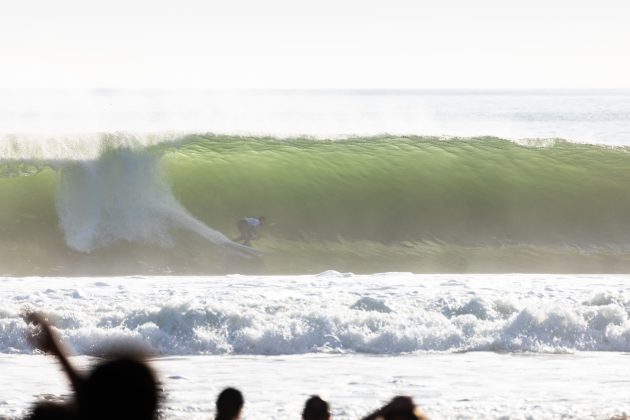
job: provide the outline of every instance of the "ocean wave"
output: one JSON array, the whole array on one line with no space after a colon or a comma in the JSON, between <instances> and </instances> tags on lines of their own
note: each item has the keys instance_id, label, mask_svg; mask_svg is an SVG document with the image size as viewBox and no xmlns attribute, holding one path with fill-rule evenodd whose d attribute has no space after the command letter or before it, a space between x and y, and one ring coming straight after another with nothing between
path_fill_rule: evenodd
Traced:
<instances>
[{"instance_id":1,"label":"ocean wave","mask_svg":"<svg viewBox=\"0 0 630 420\"><path fill-rule=\"evenodd\" d=\"M209 135L135 137L127 133L109 133L92 142L78 139L37 148L25 140L28 147L20 149L21 137L3 146L0 162L0 238L2 274L152 273L317 272L332 268L343 271L559 271L618 272L630 269L630 155L627 148L577 144L556 140L531 140L525 144L494 138L451 139L385 136L339 140L256 138ZM240 217L265 214L271 222L256 245L265 251L265 261L244 261L223 250L230 234L236 235L235 222ZM73 141L93 145L78 154Z\"/></svg>"}]
</instances>

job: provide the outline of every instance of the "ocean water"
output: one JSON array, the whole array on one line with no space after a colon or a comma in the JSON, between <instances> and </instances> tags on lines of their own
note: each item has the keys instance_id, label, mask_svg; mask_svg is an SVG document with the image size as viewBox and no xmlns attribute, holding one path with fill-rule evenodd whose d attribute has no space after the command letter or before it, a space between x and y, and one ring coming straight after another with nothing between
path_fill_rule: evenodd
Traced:
<instances>
[{"instance_id":1,"label":"ocean water","mask_svg":"<svg viewBox=\"0 0 630 420\"><path fill-rule=\"evenodd\" d=\"M439 272L525 272L626 273L630 267L629 133L630 93L625 91L511 92L193 92L99 91L93 92L7 91L0 102L0 237L0 275L246 274L293 274L316 273L331 269L361 273L388 271ZM264 249L265 259L246 259L230 250L231 238L237 236L235 221L243 216L266 215L270 222L256 246Z\"/></svg>"},{"instance_id":2,"label":"ocean water","mask_svg":"<svg viewBox=\"0 0 630 420\"><path fill-rule=\"evenodd\" d=\"M224 386L239 386L247 398L246 418L298 418L301 404L313 392L330 399L337 419L357 418L399 393L412 395L432 418L573 418L607 418L629 411L630 380L626 366L630 347L630 293L627 286L628 275L540 275L520 274L480 275L418 275L407 273L356 275L329 271L318 275L278 276L47 278L0 278L0 298L4 304L0 317L0 362L6 383L0 398L0 416L19 417L41 394L64 395L70 391L60 371L51 359L33 352L25 339L27 328L20 316L25 309L45 309L76 356L73 361L84 368L105 350L121 342L141 344L154 353L153 363L164 382L165 404L163 410L167 418L209 418L213 411L213 399Z\"/></svg>"},{"instance_id":3,"label":"ocean water","mask_svg":"<svg viewBox=\"0 0 630 420\"><path fill-rule=\"evenodd\" d=\"M358 418L397 393L411 394L432 418L608 418L630 411L630 383L624 363L630 350L630 296L627 289L630 260L630 91L327 91L4 91L0 92L0 280L0 417L19 418L37 398L64 395L70 390L52 361L29 348L21 315L31 309L48 312L82 367L117 342L141 343L151 351L165 387L165 418L209 418L217 391L228 385L241 386L247 395L246 418L298 418L302 402L314 391L332 400L335 419ZM254 245L264 253L262 258L242 253L233 244L238 217L265 215L270 222Z\"/></svg>"}]
</instances>

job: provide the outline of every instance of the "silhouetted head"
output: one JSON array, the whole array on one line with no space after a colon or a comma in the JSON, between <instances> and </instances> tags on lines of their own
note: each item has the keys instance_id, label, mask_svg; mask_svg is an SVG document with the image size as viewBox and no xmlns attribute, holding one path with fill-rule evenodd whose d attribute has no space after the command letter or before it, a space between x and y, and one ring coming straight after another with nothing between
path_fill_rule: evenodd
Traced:
<instances>
[{"instance_id":1,"label":"silhouetted head","mask_svg":"<svg viewBox=\"0 0 630 420\"><path fill-rule=\"evenodd\" d=\"M385 420L427 420L427 418L416 406L412 399L406 396L398 396L394 398L385 406L380 411L381 417Z\"/></svg>"},{"instance_id":2,"label":"silhouetted head","mask_svg":"<svg viewBox=\"0 0 630 420\"><path fill-rule=\"evenodd\" d=\"M151 420L155 419L158 402L158 393L156 377L151 368L140 358L133 356L123 356L102 362L91 371L78 395L80 415L82 419L99 420L103 419L134 420Z\"/></svg>"},{"instance_id":3,"label":"silhouetted head","mask_svg":"<svg viewBox=\"0 0 630 420\"><path fill-rule=\"evenodd\" d=\"M329 406L327 402L322 399L318 396L312 396L306 401L304 409L302 413L302 420L329 420L331 416Z\"/></svg>"},{"instance_id":4,"label":"silhouetted head","mask_svg":"<svg viewBox=\"0 0 630 420\"><path fill-rule=\"evenodd\" d=\"M219 395L216 402L216 410L217 408L216 420L231 420L238 419L240 416L241 410L244 404L244 399L242 393L238 390L234 388L225 388Z\"/></svg>"},{"instance_id":5,"label":"silhouetted head","mask_svg":"<svg viewBox=\"0 0 630 420\"><path fill-rule=\"evenodd\" d=\"M258 219L261 225L265 223L266 221L266 217L262 216L259 216Z\"/></svg>"}]
</instances>

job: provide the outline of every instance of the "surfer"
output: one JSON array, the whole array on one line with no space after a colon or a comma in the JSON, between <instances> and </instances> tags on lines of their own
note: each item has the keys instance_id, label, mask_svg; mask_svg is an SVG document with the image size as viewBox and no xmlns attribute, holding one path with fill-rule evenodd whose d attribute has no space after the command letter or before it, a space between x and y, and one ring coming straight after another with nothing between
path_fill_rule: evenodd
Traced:
<instances>
[{"instance_id":1,"label":"surfer","mask_svg":"<svg viewBox=\"0 0 630 420\"><path fill-rule=\"evenodd\" d=\"M251 240L259 237L258 228L264 224L266 220L265 216L261 216L257 218L253 218L247 217L240 219L237 223L237 227L241 235L233 241L238 242L243 241L242 244L247 246L251 246Z\"/></svg>"}]
</instances>

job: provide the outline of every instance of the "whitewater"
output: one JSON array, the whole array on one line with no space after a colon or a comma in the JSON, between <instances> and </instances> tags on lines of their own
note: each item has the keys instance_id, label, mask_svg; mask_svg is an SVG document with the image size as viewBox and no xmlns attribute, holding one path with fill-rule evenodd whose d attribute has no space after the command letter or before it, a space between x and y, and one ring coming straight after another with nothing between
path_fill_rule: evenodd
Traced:
<instances>
[{"instance_id":1,"label":"whitewater","mask_svg":"<svg viewBox=\"0 0 630 420\"><path fill-rule=\"evenodd\" d=\"M62 338L75 352L74 362L85 367L105 350L121 343L140 343L153 353L152 361L164 381L165 399L164 415L168 418L208 418L213 414L213 397L225 386L239 386L247 398L245 418L298 418L301 404L313 392L330 400L336 419L358 418L396 394L411 394L432 418L575 418L608 418L628 411L630 383L626 366L630 340L628 276L515 275L416 275L409 273L387 273L360 275L330 271L316 275L282 276L47 278L2 278L0 284L2 302L0 358L5 384L0 401L0 413L6 416L22 416L38 394L64 395L70 390L58 367L47 357L35 354L24 338L27 328L20 315L27 309L47 309Z\"/></svg>"},{"instance_id":2,"label":"whitewater","mask_svg":"<svg viewBox=\"0 0 630 420\"><path fill-rule=\"evenodd\" d=\"M122 342L147 347L163 384L165 418L210 418L217 393L225 386L241 387L246 397L245 420L298 418L304 399L316 392L331 402L335 419L357 419L397 394L410 394L431 418L572 419L609 419L630 411L630 382L625 364L630 350L630 153L630 91L282 91L15 91L0 96L0 418L22 418L37 399L60 399L70 388L53 360L34 351L26 341L25 310L48 312L78 365L87 369L102 353ZM239 253L231 244L239 217L263 215L271 221L254 244L265 256Z\"/></svg>"}]
</instances>

